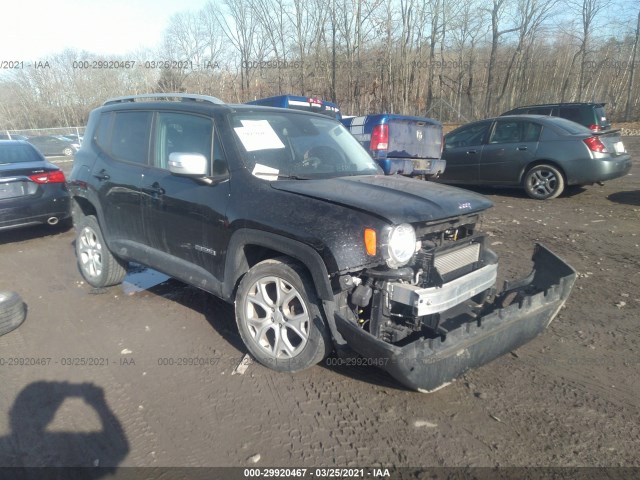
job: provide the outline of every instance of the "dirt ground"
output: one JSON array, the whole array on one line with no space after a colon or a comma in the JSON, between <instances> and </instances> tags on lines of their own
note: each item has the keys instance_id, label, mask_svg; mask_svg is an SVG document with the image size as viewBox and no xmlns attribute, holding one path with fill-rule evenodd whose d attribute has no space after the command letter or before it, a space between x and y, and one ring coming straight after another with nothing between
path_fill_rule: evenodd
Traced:
<instances>
[{"instance_id":1,"label":"dirt ground","mask_svg":"<svg viewBox=\"0 0 640 480\"><path fill-rule=\"evenodd\" d=\"M294 375L275 372L251 363L244 374L232 374L245 352L235 326L232 308L203 292L157 274L134 269L123 286L96 292L83 282L75 266L72 231L41 228L0 233L0 290L16 290L29 305L26 323L0 339L0 463L29 465L314 467L319 466L640 466L640 326L640 137L624 137L625 145L637 157L630 175L603 185L573 189L558 199L542 202L530 199L517 189L476 189L496 203L481 225L501 259L500 275L503 279L520 277L529 272L534 242L541 242L568 261L580 274L569 300L545 333L520 349L468 373L448 387L429 395L406 390L377 368L320 365Z\"/></svg>"}]
</instances>

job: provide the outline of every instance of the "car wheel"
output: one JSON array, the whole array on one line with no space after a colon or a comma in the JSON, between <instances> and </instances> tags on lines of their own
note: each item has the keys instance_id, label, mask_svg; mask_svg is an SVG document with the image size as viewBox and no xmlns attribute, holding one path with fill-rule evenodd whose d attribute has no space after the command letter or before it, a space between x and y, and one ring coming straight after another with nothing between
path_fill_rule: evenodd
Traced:
<instances>
[{"instance_id":1,"label":"car wheel","mask_svg":"<svg viewBox=\"0 0 640 480\"><path fill-rule=\"evenodd\" d=\"M314 287L306 271L298 264L286 258L279 258L264 261L254 266L243 278L238 288L235 299L236 316L239 332L249 352L262 364L276 371L293 372L305 369L322 361L329 353L330 341L326 325L319 307Z\"/></svg>"},{"instance_id":2,"label":"car wheel","mask_svg":"<svg viewBox=\"0 0 640 480\"><path fill-rule=\"evenodd\" d=\"M92 216L86 216L81 219L77 225L77 231L75 245L78 264L81 273L87 282L94 287L99 288L120 284L126 275L126 263L114 256L109 250L105 242L98 223L96 217Z\"/></svg>"},{"instance_id":3,"label":"car wheel","mask_svg":"<svg viewBox=\"0 0 640 480\"><path fill-rule=\"evenodd\" d=\"M530 169L525 176L524 185L526 192L531 198L542 200L557 198L564 191L564 178L561 172L556 168L550 165L544 165L537 165Z\"/></svg>"},{"instance_id":4,"label":"car wheel","mask_svg":"<svg viewBox=\"0 0 640 480\"><path fill-rule=\"evenodd\" d=\"M67 148L64 148L62 153L66 156L72 156L74 151L73 150L73 149L69 147L65 147Z\"/></svg>"},{"instance_id":5,"label":"car wheel","mask_svg":"<svg viewBox=\"0 0 640 480\"><path fill-rule=\"evenodd\" d=\"M23 323L26 316L26 306L19 295L17 293L4 291L5 292L0 292L0 335L3 335L13 330Z\"/></svg>"}]
</instances>

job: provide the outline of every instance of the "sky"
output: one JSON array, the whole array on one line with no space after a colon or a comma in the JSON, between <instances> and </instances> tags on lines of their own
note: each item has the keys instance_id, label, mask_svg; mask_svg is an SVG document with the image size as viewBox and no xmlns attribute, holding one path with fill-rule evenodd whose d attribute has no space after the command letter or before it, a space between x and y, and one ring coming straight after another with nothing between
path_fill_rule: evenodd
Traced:
<instances>
[{"instance_id":1,"label":"sky","mask_svg":"<svg viewBox=\"0 0 640 480\"><path fill-rule=\"evenodd\" d=\"M2 2L0 9L0 61L15 61L32 62L52 54L59 53L68 48L99 54L125 55L145 48L154 48L159 46L163 32L171 16L179 12L200 10L208 0L10 0Z\"/></svg>"}]
</instances>

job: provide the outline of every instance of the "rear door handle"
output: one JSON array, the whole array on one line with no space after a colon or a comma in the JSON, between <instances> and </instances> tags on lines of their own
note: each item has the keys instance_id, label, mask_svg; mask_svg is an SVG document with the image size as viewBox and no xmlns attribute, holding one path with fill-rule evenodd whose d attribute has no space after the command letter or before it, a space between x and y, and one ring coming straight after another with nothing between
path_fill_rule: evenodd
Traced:
<instances>
[{"instance_id":1,"label":"rear door handle","mask_svg":"<svg viewBox=\"0 0 640 480\"><path fill-rule=\"evenodd\" d=\"M108 175L105 169L102 169L102 170L93 176L99 180L108 180L110 179L110 175Z\"/></svg>"}]
</instances>

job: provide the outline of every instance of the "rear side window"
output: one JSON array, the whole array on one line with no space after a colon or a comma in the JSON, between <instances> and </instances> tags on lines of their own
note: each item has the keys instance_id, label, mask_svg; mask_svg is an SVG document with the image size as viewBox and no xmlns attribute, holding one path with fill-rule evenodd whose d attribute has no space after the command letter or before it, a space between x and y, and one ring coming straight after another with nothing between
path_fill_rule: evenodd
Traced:
<instances>
[{"instance_id":1,"label":"rear side window","mask_svg":"<svg viewBox=\"0 0 640 480\"><path fill-rule=\"evenodd\" d=\"M543 127L539 124L531 122L522 122L521 140L519 141L526 142L537 142L539 139L542 128Z\"/></svg>"},{"instance_id":2,"label":"rear side window","mask_svg":"<svg viewBox=\"0 0 640 480\"><path fill-rule=\"evenodd\" d=\"M547 116L552 115L552 107L548 106L550 107L537 107L529 109L526 113L531 114L539 115L543 115Z\"/></svg>"},{"instance_id":3,"label":"rear side window","mask_svg":"<svg viewBox=\"0 0 640 480\"><path fill-rule=\"evenodd\" d=\"M101 114L98 125L95 132L94 136L94 140L101 149L105 151L109 150L110 135L111 130L110 128L111 124L112 116L111 112Z\"/></svg>"},{"instance_id":4,"label":"rear side window","mask_svg":"<svg viewBox=\"0 0 640 480\"><path fill-rule=\"evenodd\" d=\"M134 112L115 112L109 151L115 158L130 162L143 164L147 163L148 154L149 134L151 122L151 112Z\"/></svg>"},{"instance_id":5,"label":"rear side window","mask_svg":"<svg viewBox=\"0 0 640 480\"><path fill-rule=\"evenodd\" d=\"M592 110L588 108L576 106L572 106L566 107L564 106L560 108L560 117L573 121L582 125L589 125L595 122L594 121Z\"/></svg>"},{"instance_id":6,"label":"rear side window","mask_svg":"<svg viewBox=\"0 0 640 480\"><path fill-rule=\"evenodd\" d=\"M595 114L597 118L597 124L605 126L609 126L609 122L607 119L604 107L596 107L595 110Z\"/></svg>"}]
</instances>

